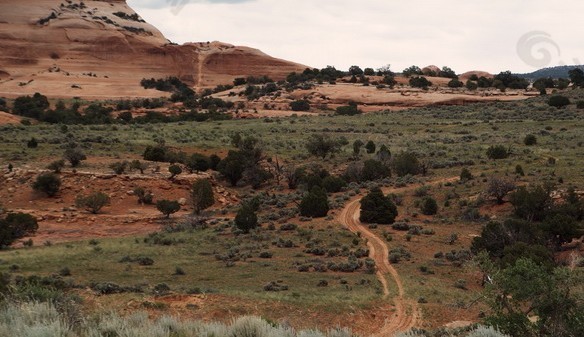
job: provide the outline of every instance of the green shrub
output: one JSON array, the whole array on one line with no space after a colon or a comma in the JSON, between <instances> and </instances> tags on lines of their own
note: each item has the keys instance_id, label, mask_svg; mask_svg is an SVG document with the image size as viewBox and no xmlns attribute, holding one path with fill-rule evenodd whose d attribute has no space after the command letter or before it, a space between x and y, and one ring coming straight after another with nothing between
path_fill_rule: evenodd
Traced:
<instances>
[{"instance_id":1,"label":"green shrub","mask_svg":"<svg viewBox=\"0 0 584 337\"><path fill-rule=\"evenodd\" d=\"M122 161L120 162L115 162L109 165L109 168L113 170L115 174L120 175L124 173L128 167L129 163L126 161Z\"/></svg>"},{"instance_id":2,"label":"green shrub","mask_svg":"<svg viewBox=\"0 0 584 337\"><path fill-rule=\"evenodd\" d=\"M330 207L329 206L328 198L324 190L318 186L314 186L309 193L304 196L299 206L299 211L302 216L315 218L324 217L327 215Z\"/></svg>"},{"instance_id":3,"label":"green shrub","mask_svg":"<svg viewBox=\"0 0 584 337\"><path fill-rule=\"evenodd\" d=\"M324 189L329 193L336 193L341 191L347 184L345 180L339 177L329 175L323 179L321 184Z\"/></svg>"},{"instance_id":4,"label":"green shrub","mask_svg":"<svg viewBox=\"0 0 584 337\"><path fill-rule=\"evenodd\" d=\"M46 194L50 197L55 196L59 192L61 184L61 180L57 174L53 173L43 173L38 176L33 184L33 189L36 191L42 192Z\"/></svg>"},{"instance_id":5,"label":"green shrub","mask_svg":"<svg viewBox=\"0 0 584 337\"><path fill-rule=\"evenodd\" d=\"M145 189L141 187L137 187L133 190L134 194L138 197L138 203L143 204L141 205L148 204L152 204L153 200L153 196L152 192Z\"/></svg>"},{"instance_id":6,"label":"green shrub","mask_svg":"<svg viewBox=\"0 0 584 337\"><path fill-rule=\"evenodd\" d=\"M256 211L253 206L248 203L244 203L238 211L234 220L236 228L245 233L247 233L251 230L256 228L258 225L258 219L256 213Z\"/></svg>"},{"instance_id":7,"label":"green shrub","mask_svg":"<svg viewBox=\"0 0 584 337\"><path fill-rule=\"evenodd\" d=\"M3 218L0 217L0 246L8 246L16 240L28 235L36 232L38 228L38 224L36 218L31 215L23 213L10 213Z\"/></svg>"},{"instance_id":8,"label":"green shrub","mask_svg":"<svg viewBox=\"0 0 584 337\"><path fill-rule=\"evenodd\" d=\"M51 170L55 173L60 173L61 171L65 166L65 161L61 159L62 160L57 160L50 163L47 167L47 169Z\"/></svg>"},{"instance_id":9,"label":"green shrub","mask_svg":"<svg viewBox=\"0 0 584 337\"><path fill-rule=\"evenodd\" d=\"M499 159L504 159L509 157L511 152L508 148L502 145L493 145L488 148L486 153L488 158L496 160Z\"/></svg>"},{"instance_id":10,"label":"green shrub","mask_svg":"<svg viewBox=\"0 0 584 337\"><path fill-rule=\"evenodd\" d=\"M164 200L159 200L156 204L157 209L168 218L169 218L171 214L178 212L181 208L181 207L178 201L174 201L168 200L162 199Z\"/></svg>"},{"instance_id":11,"label":"green shrub","mask_svg":"<svg viewBox=\"0 0 584 337\"><path fill-rule=\"evenodd\" d=\"M347 106L343 106L337 107L336 112L337 115L352 116L357 115L362 113L362 111L358 109L358 108L357 104L352 103Z\"/></svg>"},{"instance_id":12,"label":"green shrub","mask_svg":"<svg viewBox=\"0 0 584 337\"><path fill-rule=\"evenodd\" d=\"M191 191L191 198L195 214L200 214L201 211L210 207L214 204L215 200L211 183L206 179L199 179L192 184Z\"/></svg>"},{"instance_id":13,"label":"green shrub","mask_svg":"<svg viewBox=\"0 0 584 337\"><path fill-rule=\"evenodd\" d=\"M91 213L96 214L105 206L110 204L110 198L107 194L100 192L96 192L86 196L78 196L76 199L76 206L84 208Z\"/></svg>"},{"instance_id":14,"label":"green shrub","mask_svg":"<svg viewBox=\"0 0 584 337\"><path fill-rule=\"evenodd\" d=\"M460 180L464 182L474 179L473 178L472 174L469 169L465 168L463 168L460 174Z\"/></svg>"},{"instance_id":15,"label":"green shrub","mask_svg":"<svg viewBox=\"0 0 584 337\"><path fill-rule=\"evenodd\" d=\"M310 103L306 100L297 100L290 103L290 107L292 110L293 111L309 111L310 109Z\"/></svg>"},{"instance_id":16,"label":"green shrub","mask_svg":"<svg viewBox=\"0 0 584 337\"><path fill-rule=\"evenodd\" d=\"M551 97L548 101L548 105L555 107L559 109L563 108L571 104L570 99L567 97L559 95L556 95Z\"/></svg>"},{"instance_id":17,"label":"green shrub","mask_svg":"<svg viewBox=\"0 0 584 337\"><path fill-rule=\"evenodd\" d=\"M371 190L361 201L361 208L360 221L367 223L392 224L395 220L398 214L397 208L393 202L390 196L384 196L380 188L376 187Z\"/></svg>"},{"instance_id":18,"label":"green shrub","mask_svg":"<svg viewBox=\"0 0 584 337\"><path fill-rule=\"evenodd\" d=\"M435 215L438 211L438 205L435 199L431 197L428 196L423 199L421 204L420 207L421 212L425 215Z\"/></svg>"},{"instance_id":19,"label":"green shrub","mask_svg":"<svg viewBox=\"0 0 584 337\"><path fill-rule=\"evenodd\" d=\"M524 143L526 146L530 146L538 144L537 143L537 138L536 136L532 134L527 134L524 139Z\"/></svg>"}]
</instances>

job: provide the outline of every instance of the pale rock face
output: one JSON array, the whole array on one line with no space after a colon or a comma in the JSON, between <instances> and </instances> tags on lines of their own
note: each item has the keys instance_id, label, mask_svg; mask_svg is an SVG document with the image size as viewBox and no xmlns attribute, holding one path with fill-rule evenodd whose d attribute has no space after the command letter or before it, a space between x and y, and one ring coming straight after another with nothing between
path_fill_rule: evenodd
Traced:
<instances>
[{"instance_id":1,"label":"pale rock face","mask_svg":"<svg viewBox=\"0 0 584 337\"><path fill-rule=\"evenodd\" d=\"M0 5L0 85L0 95L11 96L34 93L38 91L50 96L65 97L138 97L161 96L160 92L142 89L139 83L142 78L176 76L195 86L206 87L229 83L236 77L268 75L276 80L282 79L292 71L304 71L305 66L271 57L255 49L234 46L219 42L191 43L180 46L171 43L153 26L147 23L122 0L95 1L63 0L1 0Z\"/></svg>"}]
</instances>

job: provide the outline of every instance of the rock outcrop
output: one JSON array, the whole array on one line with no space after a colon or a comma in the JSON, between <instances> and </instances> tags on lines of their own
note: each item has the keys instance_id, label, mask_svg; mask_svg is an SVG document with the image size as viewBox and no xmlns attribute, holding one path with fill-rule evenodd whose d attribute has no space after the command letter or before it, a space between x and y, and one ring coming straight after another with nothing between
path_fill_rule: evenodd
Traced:
<instances>
[{"instance_id":1,"label":"rock outcrop","mask_svg":"<svg viewBox=\"0 0 584 337\"><path fill-rule=\"evenodd\" d=\"M306 66L271 57L255 49L216 42L192 43L177 45L170 42L153 26L147 23L122 0L85 1L73 0L2 0L0 6L0 95L6 96L26 94L38 91L50 96L113 97L161 96L160 92L142 89L139 84L142 78L176 76L193 86L206 87L229 83L236 77L267 75L277 80L283 78L292 71L302 71Z\"/></svg>"}]
</instances>

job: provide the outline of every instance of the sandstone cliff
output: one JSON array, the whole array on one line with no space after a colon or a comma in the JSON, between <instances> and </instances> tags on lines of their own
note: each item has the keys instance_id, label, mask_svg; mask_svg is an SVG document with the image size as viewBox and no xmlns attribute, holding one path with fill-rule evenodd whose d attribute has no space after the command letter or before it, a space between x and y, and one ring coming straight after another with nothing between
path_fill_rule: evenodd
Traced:
<instances>
[{"instance_id":1,"label":"sandstone cliff","mask_svg":"<svg viewBox=\"0 0 584 337\"><path fill-rule=\"evenodd\" d=\"M71 0L1 0L0 8L0 95L13 96L32 93L39 91L50 96L69 97L78 96L90 98L108 97L157 96L161 93L143 89L138 85L141 78L175 76L194 86L207 87L229 83L236 77L267 75L275 79L281 79L293 71L302 71L306 66L271 57L255 49L235 46L218 42L191 43L179 46L171 43L153 26L147 23L122 0L87 1Z\"/></svg>"}]
</instances>

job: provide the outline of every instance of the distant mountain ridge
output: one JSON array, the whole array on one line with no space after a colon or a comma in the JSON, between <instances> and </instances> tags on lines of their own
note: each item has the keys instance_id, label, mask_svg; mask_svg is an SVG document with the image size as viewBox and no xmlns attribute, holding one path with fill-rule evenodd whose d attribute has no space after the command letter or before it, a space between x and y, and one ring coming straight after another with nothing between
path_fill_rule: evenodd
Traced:
<instances>
[{"instance_id":1,"label":"distant mountain ridge","mask_svg":"<svg viewBox=\"0 0 584 337\"><path fill-rule=\"evenodd\" d=\"M521 74L517 74L517 76L528 79L533 80L540 78L549 78L547 77L556 78L569 78L569 71L575 68L579 68L584 70L584 65L567 65L565 66L560 66L544 68L530 73Z\"/></svg>"}]
</instances>

